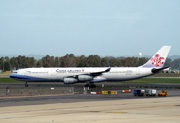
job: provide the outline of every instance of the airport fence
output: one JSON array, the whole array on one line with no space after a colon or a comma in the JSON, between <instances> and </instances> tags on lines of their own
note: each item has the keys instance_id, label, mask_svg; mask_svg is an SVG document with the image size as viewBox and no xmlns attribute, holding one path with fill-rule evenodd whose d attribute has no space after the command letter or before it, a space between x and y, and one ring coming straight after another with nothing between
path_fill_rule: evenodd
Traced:
<instances>
[{"instance_id":1,"label":"airport fence","mask_svg":"<svg viewBox=\"0 0 180 123\"><path fill-rule=\"evenodd\" d=\"M99 83L96 84L96 88L85 88L84 85L85 84L66 85L62 84L50 84L46 83L48 84L30 84L28 88L24 87L24 85L22 84L2 84L0 88L0 97L7 96L26 96L45 95L56 95L75 94L91 94L89 93L94 92L111 91L117 91L118 94L123 93L122 90L134 89L138 88L139 89L143 88L144 89L150 88L159 89L180 89L180 84L144 84L126 83L113 83L109 83L103 84Z\"/></svg>"},{"instance_id":2,"label":"airport fence","mask_svg":"<svg viewBox=\"0 0 180 123\"><path fill-rule=\"evenodd\" d=\"M40 88L33 88L35 89L31 88L8 88L8 87L4 89L1 88L0 91L0 96L31 96L46 95L59 95L74 94L74 87L56 87L44 88L38 87Z\"/></svg>"}]
</instances>

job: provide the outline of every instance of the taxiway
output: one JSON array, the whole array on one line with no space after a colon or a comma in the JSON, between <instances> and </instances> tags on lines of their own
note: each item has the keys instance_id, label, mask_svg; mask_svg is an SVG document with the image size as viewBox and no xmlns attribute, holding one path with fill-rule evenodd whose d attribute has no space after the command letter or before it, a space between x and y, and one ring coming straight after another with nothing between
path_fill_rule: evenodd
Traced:
<instances>
[{"instance_id":1,"label":"taxiway","mask_svg":"<svg viewBox=\"0 0 180 123\"><path fill-rule=\"evenodd\" d=\"M167 97L165 98L152 98L130 99L124 99L108 100L106 97L106 100L83 101L79 101L59 102L47 104L43 104L25 105L12 106L0 107L0 122L5 122L22 123L26 122L27 123L54 123L65 122L82 123L86 122L101 123L107 123L111 122L121 123L132 122L145 123L143 122L150 123L154 122L163 123L168 123L173 122L175 123L180 122L180 97Z\"/></svg>"}]
</instances>

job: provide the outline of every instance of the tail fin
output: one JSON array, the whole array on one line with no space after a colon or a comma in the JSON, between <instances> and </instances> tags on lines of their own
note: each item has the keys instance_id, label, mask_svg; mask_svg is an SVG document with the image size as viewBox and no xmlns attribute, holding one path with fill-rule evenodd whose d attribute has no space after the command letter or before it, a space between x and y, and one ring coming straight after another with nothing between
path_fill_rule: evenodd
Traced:
<instances>
[{"instance_id":1,"label":"tail fin","mask_svg":"<svg viewBox=\"0 0 180 123\"><path fill-rule=\"evenodd\" d=\"M163 46L150 60L140 67L146 67L155 68L159 68L163 67L163 66L165 62L169 52L171 48L171 46Z\"/></svg>"}]
</instances>

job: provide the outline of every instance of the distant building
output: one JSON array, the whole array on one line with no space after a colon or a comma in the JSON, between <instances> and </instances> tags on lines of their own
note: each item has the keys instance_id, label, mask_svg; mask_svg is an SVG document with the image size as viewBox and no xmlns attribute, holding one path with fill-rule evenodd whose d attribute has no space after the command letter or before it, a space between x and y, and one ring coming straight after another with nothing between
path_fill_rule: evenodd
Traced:
<instances>
[{"instance_id":1,"label":"distant building","mask_svg":"<svg viewBox=\"0 0 180 123\"><path fill-rule=\"evenodd\" d=\"M164 69L163 72L166 73L180 73L180 71L178 70L172 70L168 68L166 69Z\"/></svg>"},{"instance_id":2,"label":"distant building","mask_svg":"<svg viewBox=\"0 0 180 123\"><path fill-rule=\"evenodd\" d=\"M17 73L17 70L12 70L12 73Z\"/></svg>"}]
</instances>

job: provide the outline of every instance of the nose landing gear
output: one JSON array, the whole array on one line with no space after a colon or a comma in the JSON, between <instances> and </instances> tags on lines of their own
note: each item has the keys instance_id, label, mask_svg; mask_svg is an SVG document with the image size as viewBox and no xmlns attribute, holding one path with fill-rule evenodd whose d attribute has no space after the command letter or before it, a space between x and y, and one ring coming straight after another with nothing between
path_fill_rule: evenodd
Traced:
<instances>
[{"instance_id":1,"label":"nose landing gear","mask_svg":"<svg viewBox=\"0 0 180 123\"><path fill-rule=\"evenodd\" d=\"M25 83L25 87L28 87L28 85L26 81Z\"/></svg>"}]
</instances>

